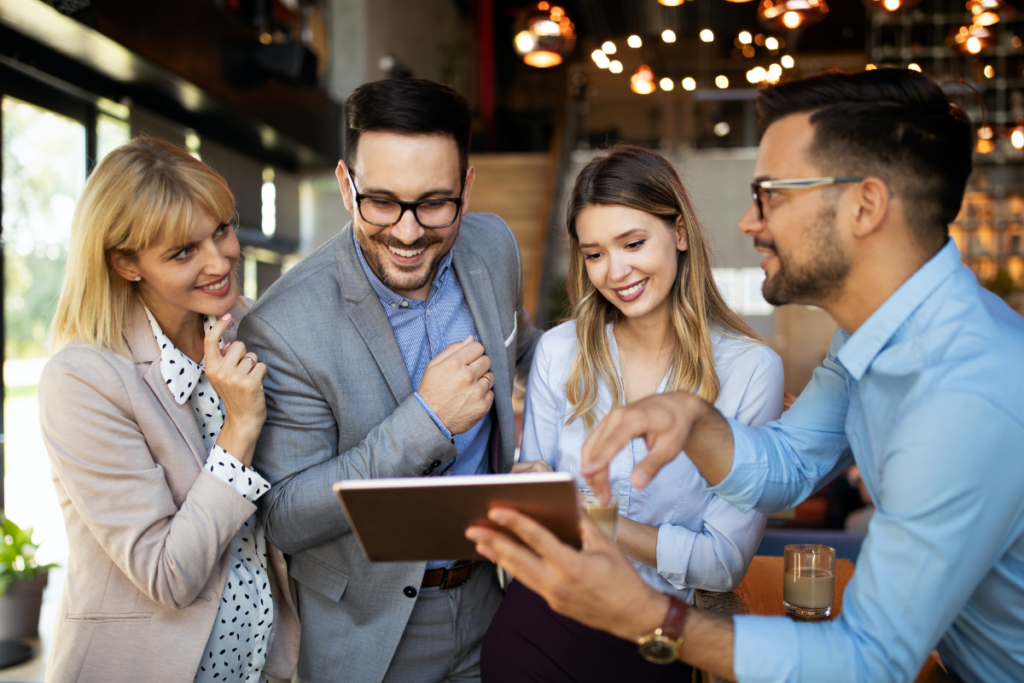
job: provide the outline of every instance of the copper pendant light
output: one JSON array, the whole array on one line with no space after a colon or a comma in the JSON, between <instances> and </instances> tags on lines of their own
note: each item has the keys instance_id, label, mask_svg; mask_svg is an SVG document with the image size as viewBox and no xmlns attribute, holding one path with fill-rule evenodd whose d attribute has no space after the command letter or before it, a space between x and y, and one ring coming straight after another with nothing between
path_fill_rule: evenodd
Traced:
<instances>
[{"instance_id":1,"label":"copper pendant light","mask_svg":"<svg viewBox=\"0 0 1024 683\"><path fill-rule=\"evenodd\" d=\"M545 1L541 1L523 10L517 18L513 28L513 43L517 53L527 65L542 68L558 66L574 48L576 37L575 27L563 8Z\"/></svg>"},{"instance_id":2,"label":"copper pendant light","mask_svg":"<svg viewBox=\"0 0 1024 683\"><path fill-rule=\"evenodd\" d=\"M762 0L758 5L758 21L769 30L774 31L790 30L815 24L825 18L828 12L828 7L825 0Z\"/></svg>"}]
</instances>

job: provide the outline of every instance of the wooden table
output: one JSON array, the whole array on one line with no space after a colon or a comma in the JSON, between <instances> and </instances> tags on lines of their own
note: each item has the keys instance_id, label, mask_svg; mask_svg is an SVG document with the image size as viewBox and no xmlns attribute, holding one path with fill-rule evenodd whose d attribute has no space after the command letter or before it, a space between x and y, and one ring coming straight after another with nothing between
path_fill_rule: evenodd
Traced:
<instances>
[{"instance_id":1,"label":"wooden table","mask_svg":"<svg viewBox=\"0 0 1024 683\"><path fill-rule=\"evenodd\" d=\"M699 608L728 615L743 614L786 616L783 600L783 582L784 566L783 557L755 556L744 579L734 592L724 593L696 590L696 604ZM833 619L841 613L843 596L847 584L854 574L854 566L849 560L837 559L834 606L829 619ZM951 679L940 666L937 656L933 651L914 683L953 683ZM704 683L722 680L701 671Z\"/></svg>"}]
</instances>

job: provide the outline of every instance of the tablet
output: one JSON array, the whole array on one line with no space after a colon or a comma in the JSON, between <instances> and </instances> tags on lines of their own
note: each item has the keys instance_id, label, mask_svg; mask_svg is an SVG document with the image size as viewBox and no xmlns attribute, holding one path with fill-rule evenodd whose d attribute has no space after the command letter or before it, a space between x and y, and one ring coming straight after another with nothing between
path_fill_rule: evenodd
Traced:
<instances>
[{"instance_id":1,"label":"tablet","mask_svg":"<svg viewBox=\"0 0 1024 683\"><path fill-rule=\"evenodd\" d=\"M366 558L372 561L401 561L483 559L475 550L475 545L463 536L467 527L476 523L498 528L487 520L487 511L493 506L507 506L525 513L549 529L563 542L577 548L582 546L579 530L579 514L573 477L570 473L525 473L469 476L452 476L341 481L334 484L334 489Z\"/></svg>"}]
</instances>

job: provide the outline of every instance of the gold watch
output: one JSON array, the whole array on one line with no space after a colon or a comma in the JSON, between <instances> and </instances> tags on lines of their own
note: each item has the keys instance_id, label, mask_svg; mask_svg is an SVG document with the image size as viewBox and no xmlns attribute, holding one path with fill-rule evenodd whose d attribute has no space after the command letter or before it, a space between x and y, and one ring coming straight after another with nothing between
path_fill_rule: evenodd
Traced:
<instances>
[{"instance_id":1,"label":"gold watch","mask_svg":"<svg viewBox=\"0 0 1024 683\"><path fill-rule=\"evenodd\" d=\"M650 662L658 664L671 664L677 660L683 643L683 630L688 609L687 603L675 595L670 595L670 604L668 612L662 625L651 633L641 637L637 640L640 655Z\"/></svg>"}]
</instances>

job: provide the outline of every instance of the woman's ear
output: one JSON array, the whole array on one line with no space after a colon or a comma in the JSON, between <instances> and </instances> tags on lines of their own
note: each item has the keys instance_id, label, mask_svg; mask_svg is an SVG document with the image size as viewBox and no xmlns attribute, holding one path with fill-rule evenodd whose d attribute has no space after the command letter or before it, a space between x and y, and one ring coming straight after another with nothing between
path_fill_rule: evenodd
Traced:
<instances>
[{"instance_id":1,"label":"woman's ear","mask_svg":"<svg viewBox=\"0 0 1024 683\"><path fill-rule=\"evenodd\" d=\"M675 227L677 251L686 252L688 249L688 239L686 227L682 215L681 215L676 218Z\"/></svg>"},{"instance_id":2,"label":"woman's ear","mask_svg":"<svg viewBox=\"0 0 1024 683\"><path fill-rule=\"evenodd\" d=\"M136 265L123 254L119 251L115 249L109 249L106 253L106 259L115 272L120 276L126 280L136 282L141 279Z\"/></svg>"}]
</instances>

